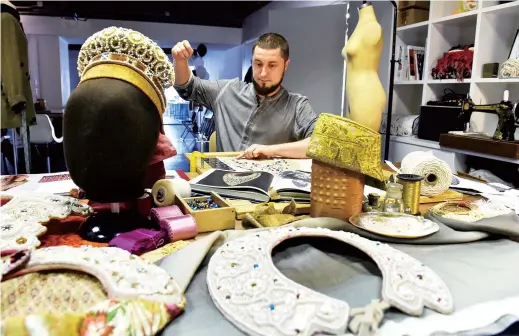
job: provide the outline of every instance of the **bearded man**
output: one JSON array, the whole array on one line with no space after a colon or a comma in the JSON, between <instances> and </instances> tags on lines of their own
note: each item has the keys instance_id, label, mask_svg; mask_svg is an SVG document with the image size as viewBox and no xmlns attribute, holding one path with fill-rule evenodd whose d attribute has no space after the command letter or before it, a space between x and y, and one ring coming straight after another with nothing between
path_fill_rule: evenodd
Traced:
<instances>
[{"instance_id":1,"label":"bearded man","mask_svg":"<svg viewBox=\"0 0 519 336\"><path fill-rule=\"evenodd\" d=\"M305 96L286 90L281 84L290 61L288 43L284 37L275 33L268 33L261 36L254 45L252 51L253 56L252 63L253 78L252 83L246 83L238 79L226 80L203 80L193 76L188 65L188 60L193 54L193 50L188 41L179 42L172 50L175 74L175 89L183 99L200 103L215 113L217 152L244 152L238 157L251 159L278 156L288 158L305 158L311 135L316 123L317 117Z\"/></svg>"}]
</instances>

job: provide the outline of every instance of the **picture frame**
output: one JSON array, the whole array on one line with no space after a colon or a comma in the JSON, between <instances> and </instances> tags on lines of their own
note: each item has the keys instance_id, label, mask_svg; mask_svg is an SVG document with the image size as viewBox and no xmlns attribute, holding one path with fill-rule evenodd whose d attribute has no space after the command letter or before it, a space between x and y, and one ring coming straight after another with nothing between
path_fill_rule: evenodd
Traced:
<instances>
[{"instance_id":1,"label":"picture frame","mask_svg":"<svg viewBox=\"0 0 519 336\"><path fill-rule=\"evenodd\" d=\"M519 60L519 28L516 32L513 43L512 44L508 58L508 59L512 59Z\"/></svg>"}]
</instances>

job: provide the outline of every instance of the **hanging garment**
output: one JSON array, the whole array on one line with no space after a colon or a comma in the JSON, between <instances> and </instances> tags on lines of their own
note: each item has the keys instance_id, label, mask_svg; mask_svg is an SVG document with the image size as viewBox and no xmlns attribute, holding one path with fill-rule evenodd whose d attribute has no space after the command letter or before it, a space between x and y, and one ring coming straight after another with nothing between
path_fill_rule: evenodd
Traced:
<instances>
[{"instance_id":1,"label":"hanging garment","mask_svg":"<svg viewBox=\"0 0 519 336\"><path fill-rule=\"evenodd\" d=\"M2 2L1 7L1 89L2 96L1 107L1 128L17 128L22 126L20 104L24 104L27 123L30 125L35 123L35 112L30 83L30 79L28 61L28 46L27 39L23 31L18 13L16 9Z\"/></svg>"}]
</instances>

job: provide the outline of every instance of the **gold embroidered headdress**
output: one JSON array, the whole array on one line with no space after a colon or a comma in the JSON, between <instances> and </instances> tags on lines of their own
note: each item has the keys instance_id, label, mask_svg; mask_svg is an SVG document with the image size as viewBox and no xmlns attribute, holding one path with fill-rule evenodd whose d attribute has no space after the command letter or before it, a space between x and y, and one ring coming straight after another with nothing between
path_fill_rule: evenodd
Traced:
<instances>
[{"instance_id":1,"label":"gold embroidered headdress","mask_svg":"<svg viewBox=\"0 0 519 336\"><path fill-rule=\"evenodd\" d=\"M81 48L78 58L78 71L81 83L91 79L100 78L111 78L125 81L135 86L145 93L155 105L161 116L166 108L165 89L173 85L174 81L174 71L172 63L162 49L153 41L139 32L124 28L114 27L108 27L96 33L87 39Z\"/></svg>"}]
</instances>

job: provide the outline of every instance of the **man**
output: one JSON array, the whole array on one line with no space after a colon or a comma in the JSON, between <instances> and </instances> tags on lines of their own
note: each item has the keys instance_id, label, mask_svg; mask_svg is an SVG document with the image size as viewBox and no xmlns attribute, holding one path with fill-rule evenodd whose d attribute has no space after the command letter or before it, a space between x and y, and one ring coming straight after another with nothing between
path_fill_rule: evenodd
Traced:
<instances>
[{"instance_id":1,"label":"man","mask_svg":"<svg viewBox=\"0 0 519 336\"><path fill-rule=\"evenodd\" d=\"M237 157L250 159L277 156L288 158L305 158L310 136L315 126L317 118L306 97L286 90L281 85L286 70L289 64L289 46L284 37L274 33L268 33L261 36L253 47L253 82L248 84L237 79L229 80L205 80L192 76L187 61L193 54L193 50L188 41L182 41L172 48L172 52L175 62L175 88L183 99L197 102L212 110L215 114L218 151L234 152L235 151L244 151Z\"/></svg>"}]
</instances>

